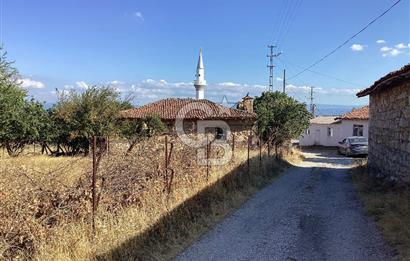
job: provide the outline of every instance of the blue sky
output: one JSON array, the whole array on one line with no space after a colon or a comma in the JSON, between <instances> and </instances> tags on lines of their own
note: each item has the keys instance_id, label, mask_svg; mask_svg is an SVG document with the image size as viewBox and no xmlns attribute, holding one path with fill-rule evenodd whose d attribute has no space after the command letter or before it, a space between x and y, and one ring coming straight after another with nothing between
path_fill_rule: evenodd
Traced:
<instances>
[{"instance_id":1,"label":"blue sky","mask_svg":"<svg viewBox=\"0 0 410 261\"><path fill-rule=\"evenodd\" d=\"M56 101L55 90L82 89L94 84L111 84L124 94L133 93L137 105L167 97L195 97L193 82L199 48L203 47L206 79L209 85L205 92L206 98L219 102L225 94L230 101L235 101L249 92L255 96L267 89L268 76L267 61L267 44L276 43L282 54L276 59L275 78L282 78L282 71L285 67L289 78L333 49L393 4L396 0L340 0L336 1L308 0L242 0L178 1L92 0L50 1L2 0L2 40L10 59L14 60L23 80L23 86L36 98L49 102ZM303 102L307 102L308 86L315 86L315 98L317 103L355 105L367 104L367 99L357 99L354 94L358 90L368 86L385 74L410 62L410 0L403 0L396 7L352 41L312 70L332 77L306 72L288 82L289 94ZM275 88L282 88L279 79L275 81ZM334 77L348 82L338 81Z\"/></svg>"}]
</instances>

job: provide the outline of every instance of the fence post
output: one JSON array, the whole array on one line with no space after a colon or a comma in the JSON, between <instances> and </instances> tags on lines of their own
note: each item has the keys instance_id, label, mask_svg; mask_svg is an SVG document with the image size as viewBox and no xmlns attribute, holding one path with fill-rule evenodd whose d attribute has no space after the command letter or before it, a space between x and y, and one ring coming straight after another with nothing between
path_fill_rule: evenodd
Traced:
<instances>
[{"instance_id":1,"label":"fence post","mask_svg":"<svg viewBox=\"0 0 410 261\"><path fill-rule=\"evenodd\" d=\"M168 137L166 134L165 139L165 174L167 177L168 172L167 174L168 170Z\"/></svg>"},{"instance_id":2,"label":"fence post","mask_svg":"<svg viewBox=\"0 0 410 261\"><path fill-rule=\"evenodd\" d=\"M110 141L109 136L107 136L106 141L106 149L108 156L110 153Z\"/></svg>"},{"instance_id":3,"label":"fence post","mask_svg":"<svg viewBox=\"0 0 410 261\"><path fill-rule=\"evenodd\" d=\"M248 140L247 144L248 142L247 153L247 161L248 173L249 175L250 167L250 153L251 137L253 136L249 135L248 138Z\"/></svg>"},{"instance_id":4,"label":"fence post","mask_svg":"<svg viewBox=\"0 0 410 261\"><path fill-rule=\"evenodd\" d=\"M97 167L96 150L96 146L97 140L96 136L93 136L92 147L92 152L93 160L92 164L93 168L92 173L92 227L94 235L95 235L95 222L96 202L96 177Z\"/></svg>"},{"instance_id":5,"label":"fence post","mask_svg":"<svg viewBox=\"0 0 410 261\"><path fill-rule=\"evenodd\" d=\"M232 157L234 157L235 145L235 135L236 134L232 133Z\"/></svg>"},{"instance_id":6,"label":"fence post","mask_svg":"<svg viewBox=\"0 0 410 261\"><path fill-rule=\"evenodd\" d=\"M261 170L262 162L262 148L263 144L261 134L259 137L259 164Z\"/></svg>"},{"instance_id":7,"label":"fence post","mask_svg":"<svg viewBox=\"0 0 410 261\"><path fill-rule=\"evenodd\" d=\"M209 143L209 137L207 133L206 136L206 179L208 182L209 174L209 152L210 148Z\"/></svg>"}]
</instances>

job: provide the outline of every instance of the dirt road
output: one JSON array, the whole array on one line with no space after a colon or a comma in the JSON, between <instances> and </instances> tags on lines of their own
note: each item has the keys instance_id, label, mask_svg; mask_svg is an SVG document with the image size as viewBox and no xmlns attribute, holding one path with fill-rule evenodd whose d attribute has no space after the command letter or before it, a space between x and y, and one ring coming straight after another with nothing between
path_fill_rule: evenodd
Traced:
<instances>
[{"instance_id":1,"label":"dirt road","mask_svg":"<svg viewBox=\"0 0 410 261\"><path fill-rule=\"evenodd\" d=\"M239 209L216 226L185 251L178 256L175 260L330 260L391 260L393 255L392 251L384 242L374 222L364 214L364 210L356 195L348 170L353 163L351 159L340 156L330 151L312 151L305 154L306 160L298 166L290 168L286 173L247 202Z\"/></svg>"}]
</instances>

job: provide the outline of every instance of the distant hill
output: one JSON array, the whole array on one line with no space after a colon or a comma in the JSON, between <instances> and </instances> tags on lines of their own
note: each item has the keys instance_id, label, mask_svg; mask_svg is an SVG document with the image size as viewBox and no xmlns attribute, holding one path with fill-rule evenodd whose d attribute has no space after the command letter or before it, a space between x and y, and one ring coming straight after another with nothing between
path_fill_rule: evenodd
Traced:
<instances>
[{"instance_id":1,"label":"distant hill","mask_svg":"<svg viewBox=\"0 0 410 261\"><path fill-rule=\"evenodd\" d=\"M341 115L345 113L349 112L353 109L363 107L360 105L355 105L357 106L349 105L340 105L322 104L317 104L317 114L318 116L329 115Z\"/></svg>"}]
</instances>

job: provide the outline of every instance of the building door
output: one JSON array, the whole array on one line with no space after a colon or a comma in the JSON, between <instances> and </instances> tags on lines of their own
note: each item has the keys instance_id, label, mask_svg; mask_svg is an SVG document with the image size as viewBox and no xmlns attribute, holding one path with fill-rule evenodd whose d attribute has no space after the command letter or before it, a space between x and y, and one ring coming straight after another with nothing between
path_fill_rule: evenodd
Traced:
<instances>
[{"instance_id":1,"label":"building door","mask_svg":"<svg viewBox=\"0 0 410 261\"><path fill-rule=\"evenodd\" d=\"M314 141L314 145L321 145L320 138L320 129L316 129L315 134Z\"/></svg>"}]
</instances>

